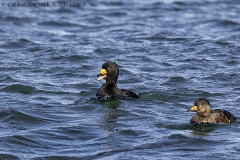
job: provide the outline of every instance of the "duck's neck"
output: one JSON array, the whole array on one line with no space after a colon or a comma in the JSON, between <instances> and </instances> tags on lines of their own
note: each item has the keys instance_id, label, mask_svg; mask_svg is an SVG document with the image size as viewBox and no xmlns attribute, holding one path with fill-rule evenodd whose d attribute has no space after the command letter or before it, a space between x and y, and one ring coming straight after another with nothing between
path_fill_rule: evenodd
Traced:
<instances>
[{"instance_id":1,"label":"duck's neck","mask_svg":"<svg viewBox=\"0 0 240 160\"><path fill-rule=\"evenodd\" d=\"M207 117L210 113L210 109L205 110L204 112L200 113L197 114L205 117Z\"/></svg>"},{"instance_id":2,"label":"duck's neck","mask_svg":"<svg viewBox=\"0 0 240 160\"><path fill-rule=\"evenodd\" d=\"M107 85L113 85L117 86L117 80L109 79L107 79L106 82Z\"/></svg>"}]
</instances>

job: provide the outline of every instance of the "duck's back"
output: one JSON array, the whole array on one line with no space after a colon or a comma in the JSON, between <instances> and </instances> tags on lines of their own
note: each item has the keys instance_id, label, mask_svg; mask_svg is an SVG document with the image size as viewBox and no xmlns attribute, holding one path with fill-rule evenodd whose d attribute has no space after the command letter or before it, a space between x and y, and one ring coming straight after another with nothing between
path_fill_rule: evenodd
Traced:
<instances>
[{"instance_id":1,"label":"duck's back","mask_svg":"<svg viewBox=\"0 0 240 160\"><path fill-rule=\"evenodd\" d=\"M210 114L212 118L213 117L215 121L215 123L220 123L229 124L235 121L235 117L229 112L224 110L218 109L214 109L216 110L212 110Z\"/></svg>"},{"instance_id":2,"label":"duck's back","mask_svg":"<svg viewBox=\"0 0 240 160\"><path fill-rule=\"evenodd\" d=\"M135 98L140 98L139 95L138 95L135 93L131 91L124 89L122 89L123 95L122 93L122 98L126 99Z\"/></svg>"}]
</instances>

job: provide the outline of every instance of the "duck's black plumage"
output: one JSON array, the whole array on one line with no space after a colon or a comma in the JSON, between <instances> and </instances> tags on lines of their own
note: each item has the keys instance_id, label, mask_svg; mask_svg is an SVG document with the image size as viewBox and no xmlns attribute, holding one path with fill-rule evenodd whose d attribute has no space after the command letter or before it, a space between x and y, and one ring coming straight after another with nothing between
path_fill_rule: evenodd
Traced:
<instances>
[{"instance_id":1,"label":"duck's black plumage","mask_svg":"<svg viewBox=\"0 0 240 160\"><path fill-rule=\"evenodd\" d=\"M100 99L105 101L106 100L111 100L119 98L127 99L132 98L139 98L139 95L131 91L123 89L119 89L117 86L117 82L119 73L119 69L116 63L111 61L108 61L103 64L99 74L98 76L98 80L106 79L106 83L102 85L102 87L97 91L96 96Z\"/></svg>"},{"instance_id":2,"label":"duck's black plumage","mask_svg":"<svg viewBox=\"0 0 240 160\"><path fill-rule=\"evenodd\" d=\"M211 110L210 103L209 101L203 98L202 98L195 101L194 105L189 111L197 112L192 118L190 121L192 123L216 123L229 124L235 121L235 117L229 112L224 110L218 109Z\"/></svg>"}]
</instances>

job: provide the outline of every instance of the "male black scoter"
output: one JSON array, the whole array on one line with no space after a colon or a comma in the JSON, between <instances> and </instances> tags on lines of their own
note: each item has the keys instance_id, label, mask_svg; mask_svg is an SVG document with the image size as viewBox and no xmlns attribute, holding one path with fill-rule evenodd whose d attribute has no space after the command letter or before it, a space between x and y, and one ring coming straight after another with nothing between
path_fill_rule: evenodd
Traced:
<instances>
[{"instance_id":1,"label":"male black scoter","mask_svg":"<svg viewBox=\"0 0 240 160\"><path fill-rule=\"evenodd\" d=\"M211 110L210 103L209 101L203 98L196 100L193 107L189 110L188 111L198 112L192 117L193 118L189 121L192 123L215 123L230 124L235 121L235 117L229 112L224 110L218 109Z\"/></svg>"},{"instance_id":2,"label":"male black scoter","mask_svg":"<svg viewBox=\"0 0 240 160\"><path fill-rule=\"evenodd\" d=\"M119 89L117 86L117 82L119 73L119 69L117 64L116 63L111 61L107 61L102 65L102 69L100 71L98 75L98 79L99 81L104 79L105 81L106 79L106 83L102 85L102 87L97 91L96 95L98 98L99 99L104 101L117 99L119 98L126 99L135 98L139 98L139 95L131 91L124 89Z\"/></svg>"}]
</instances>

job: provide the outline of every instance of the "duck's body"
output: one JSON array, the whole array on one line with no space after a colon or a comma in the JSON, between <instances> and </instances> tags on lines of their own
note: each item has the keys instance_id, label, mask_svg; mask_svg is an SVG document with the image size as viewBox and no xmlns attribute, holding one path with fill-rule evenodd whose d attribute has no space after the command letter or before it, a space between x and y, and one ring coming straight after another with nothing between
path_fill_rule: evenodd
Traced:
<instances>
[{"instance_id":1,"label":"duck's body","mask_svg":"<svg viewBox=\"0 0 240 160\"><path fill-rule=\"evenodd\" d=\"M115 62L107 61L102 66L102 68L98 76L99 77L98 80L106 79L106 83L102 85L102 87L97 91L96 96L101 100L112 100L120 98L126 99L135 98L139 98L139 95L131 91L123 89L119 89L117 86L117 81L119 73L119 69L116 63Z\"/></svg>"},{"instance_id":2,"label":"duck's body","mask_svg":"<svg viewBox=\"0 0 240 160\"><path fill-rule=\"evenodd\" d=\"M209 101L205 99L199 99L195 101L194 105L189 111L197 112L192 118L190 121L192 123L216 123L229 124L235 121L235 117L229 112L224 110L219 109L211 110Z\"/></svg>"},{"instance_id":3,"label":"duck's body","mask_svg":"<svg viewBox=\"0 0 240 160\"><path fill-rule=\"evenodd\" d=\"M208 116L204 116L197 114L194 115L190 121L192 123L219 123L228 124L232 123L235 119L233 115L229 112L224 110L218 109L214 109L216 110L211 110L211 111Z\"/></svg>"}]
</instances>

